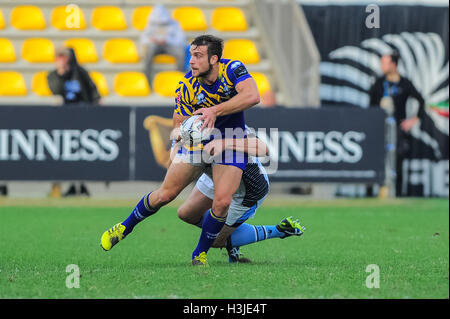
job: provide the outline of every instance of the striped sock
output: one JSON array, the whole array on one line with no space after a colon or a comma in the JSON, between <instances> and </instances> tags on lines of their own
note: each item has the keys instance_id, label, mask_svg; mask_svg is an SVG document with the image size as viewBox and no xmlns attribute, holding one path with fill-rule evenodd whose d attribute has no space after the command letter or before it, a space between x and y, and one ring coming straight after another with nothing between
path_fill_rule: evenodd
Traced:
<instances>
[{"instance_id":1,"label":"striped sock","mask_svg":"<svg viewBox=\"0 0 450 319\"><path fill-rule=\"evenodd\" d=\"M275 225L266 226L260 225L256 226L244 223L237 228L231 235L231 243L232 247L238 247L246 245L268 239L275 238L282 238L286 236L284 233L278 231Z\"/></svg>"},{"instance_id":2,"label":"striped sock","mask_svg":"<svg viewBox=\"0 0 450 319\"><path fill-rule=\"evenodd\" d=\"M124 236L128 235L134 228L141 221L157 212L158 210L151 207L149 203L149 197L150 193L144 196L138 203L126 220L121 223L126 227L124 232Z\"/></svg>"},{"instance_id":3,"label":"striped sock","mask_svg":"<svg viewBox=\"0 0 450 319\"><path fill-rule=\"evenodd\" d=\"M207 253L209 249L220 232L225 222L226 218L217 217L211 209L204 215L203 219L202 230L198 244L192 255L192 258L199 255L203 252Z\"/></svg>"}]
</instances>

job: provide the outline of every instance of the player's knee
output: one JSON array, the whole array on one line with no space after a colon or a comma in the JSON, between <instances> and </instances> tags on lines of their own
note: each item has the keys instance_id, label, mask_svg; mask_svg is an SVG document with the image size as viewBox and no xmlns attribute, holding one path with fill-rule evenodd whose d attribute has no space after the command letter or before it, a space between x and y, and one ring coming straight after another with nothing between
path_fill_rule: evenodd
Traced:
<instances>
[{"instance_id":1,"label":"player's knee","mask_svg":"<svg viewBox=\"0 0 450 319\"><path fill-rule=\"evenodd\" d=\"M182 220L186 222L188 222L188 213L184 206L182 206L178 208L177 213L178 217Z\"/></svg>"},{"instance_id":2,"label":"player's knee","mask_svg":"<svg viewBox=\"0 0 450 319\"><path fill-rule=\"evenodd\" d=\"M214 198L213 205L213 210L216 215L222 217L226 216L227 212L231 202L232 198L231 196L219 196L221 197Z\"/></svg>"}]
</instances>

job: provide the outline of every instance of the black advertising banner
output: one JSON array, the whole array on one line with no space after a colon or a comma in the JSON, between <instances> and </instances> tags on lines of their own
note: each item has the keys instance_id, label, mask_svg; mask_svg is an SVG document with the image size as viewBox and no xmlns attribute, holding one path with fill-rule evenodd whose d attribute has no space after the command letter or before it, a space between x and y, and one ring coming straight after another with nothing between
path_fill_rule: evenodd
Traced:
<instances>
[{"instance_id":1,"label":"black advertising banner","mask_svg":"<svg viewBox=\"0 0 450 319\"><path fill-rule=\"evenodd\" d=\"M171 142L169 136L172 126L172 107L84 107L62 108L33 106L29 107L2 107L0 119L0 180L141 180L162 181L165 175ZM332 182L381 182L384 178L384 112L378 109L364 110L354 108L345 110L330 108L315 109L279 108L270 109L255 108L245 112L247 123L270 148L270 157L264 163L272 181Z\"/></svg>"},{"instance_id":2,"label":"black advertising banner","mask_svg":"<svg viewBox=\"0 0 450 319\"><path fill-rule=\"evenodd\" d=\"M363 110L359 109L309 108L295 109L289 108L278 108L274 109L253 109L246 112L246 121L249 126L254 128L260 138L264 140L269 147L271 160L265 165L270 175L271 180L277 181L331 182L335 181L348 182L352 181L367 182L380 182L384 180L384 129L385 113L377 109Z\"/></svg>"},{"instance_id":3,"label":"black advertising banner","mask_svg":"<svg viewBox=\"0 0 450 319\"><path fill-rule=\"evenodd\" d=\"M416 126L412 130L410 136L410 147L402 163L402 175L403 175L401 192L403 196L448 197L449 193L449 148L448 125L446 132L444 127L436 125L438 122L427 114L421 121L420 128Z\"/></svg>"},{"instance_id":4,"label":"black advertising banner","mask_svg":"<svg viewBox=\"0 0 450 319\"><path fill-rule=\"evenodd\" d=\"M295 108L280 108L271 109L255 108L245 112L247 125L255 130L258 135L269 146L271 157L263 163L266 168L272 181L332 182L336 181L381 182L384 178L384 112L378 109L365 110L357 109L348 109L344 110L328 108L321 109ZM136 108L136 148L135 153L136 163L134 176L136 180L162 180L165 173L164 164L168 157L170 142L167 138L171 128L171 108Z\"/></svg>"},{"instance_id":5,"label":"black advertising banner","mask_svg":"<svg viewBox=\"0 0 450 319\"><path fill-rule=\"evenodd\" d=\"M1 106L0 111L0 180L99 180L106 181L129 180L129 108L80 106L72 107L17 106L11 107Z\"/></svg>"},{"instance_id":6,"label":"black advertising banner","mask_svg":"<svg viewBox=\"0 0 450 319\"><path fill-rule=\"evenodd\" d=\"M170 107L140 107L135 109L135 116L136 130L135 143L136 147L135 154L135 168L134 179L139 180L163 181L166 170L164 166L169 158L169 151L171 144L169 136L173 126L172 121L173 109Z\"/></svg>"}]
</instances>

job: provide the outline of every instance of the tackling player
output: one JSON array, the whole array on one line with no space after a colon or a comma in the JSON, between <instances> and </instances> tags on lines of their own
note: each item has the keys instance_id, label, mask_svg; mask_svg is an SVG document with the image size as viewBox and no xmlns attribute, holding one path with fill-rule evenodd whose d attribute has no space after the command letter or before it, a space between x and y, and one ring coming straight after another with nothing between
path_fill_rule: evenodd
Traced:
<instances>
[{"instance_id":1,"label":"tackling player","mask_svg":"<svg viewBox=\"0 0 450 319\"><path fill-rule=\"evenodd\" d=\"M244 133L245 125L243 111L259 103L259 93L255 82L241 62L221 58L223 49L223 40L210 35L203 35L194 39L190 48L191 57L190 61L191 71L187 73L181 81L176 91L176 107L173 115L174 127L177 128L187 118L195 114L200 114L206 128L210 129L214 128L219 129L224 138L226 128L239 130ZM238 189L247 160L246 156L234 152L229 156L223 156L211 166L214 185L214 199L211 208L204 218L202 226L202 232L197 246L192 254L193 264L206 264L206 254L214 240L224 224L232 196ZM205 163L193 163L189 161L176 161L171 164L160 188L144 196L136 206L127 219L104 232L101 239L101 245L104 250L109 250L132 231L135 225L155 213L163 206L175 199L182 190L203 172ZM192 151L181 147L179 156L183 159L183 152L188 154Z\"/></svg>"},{"instance_id":2,"label":"tackling player","mask_svg":"<svg viewBox=\"0 0 450 319\"><path fill-rule=\"evenodd\" d=\"M226 248L229 256L229 262L249 262L249 258L240 258L239 253L239 247L267 239L278 238L285 238L293 235L301 236L306 228L300 225L298 220L293 221L291 217L285 218L276 225L262 225L254 226L244 222L253 216L266 198L269 190L269 182L266 171L257 158L268 155L267 145L247 130L248 138L243 140L230 139L214 140L205 146L204 151L216 157L226 150L245 152L250 156L243 174L240 186L233 197L228 213L226 221L212 247ZM211 207L214 196L214 186L210 170L206 170L198 180L194 188L186 201L178 210L178 217L188 223L201 227L204 215Z\"/></svg>"}]
</instances>

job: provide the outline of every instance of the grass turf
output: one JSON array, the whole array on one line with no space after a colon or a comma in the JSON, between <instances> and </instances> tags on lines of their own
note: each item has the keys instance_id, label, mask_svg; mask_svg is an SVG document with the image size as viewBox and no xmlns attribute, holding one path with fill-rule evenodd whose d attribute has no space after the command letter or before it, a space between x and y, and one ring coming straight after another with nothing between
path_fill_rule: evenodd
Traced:
<instances>
[{"instance_id":1,"label":"grass turf","mask_svg":"<svg viewBox=\"0 0 450 319\"><path fill-rule=\"evenodd\" d=\"M136 227L133 233L109 252L103 252L98 243L104 230L128 216L132 207L114 206L88 200L79 205L62 201L57 203L26 206L12 204L0 206L0 298L411 298L449 298L449 223L448 200L432 199L408 199L387 201L369 200L269 202L259 209L255 218L248 221L253 224L275 224L287 216L299 217L308 230L301 238L273 239L247 246L241 249L253 262L249 264L228 264L225 250L212 249L208 255L209 268L190 266L190 256L198 241L199 229L181 222L177 217L175 205L165 208ZM81 274L80 288L67 289L66 283L68 264L77 264ZM365 268L370 264L377 264L380 270L380 288L368 289L365 284L368 273Z\"/></svg>"}]
</instances>

